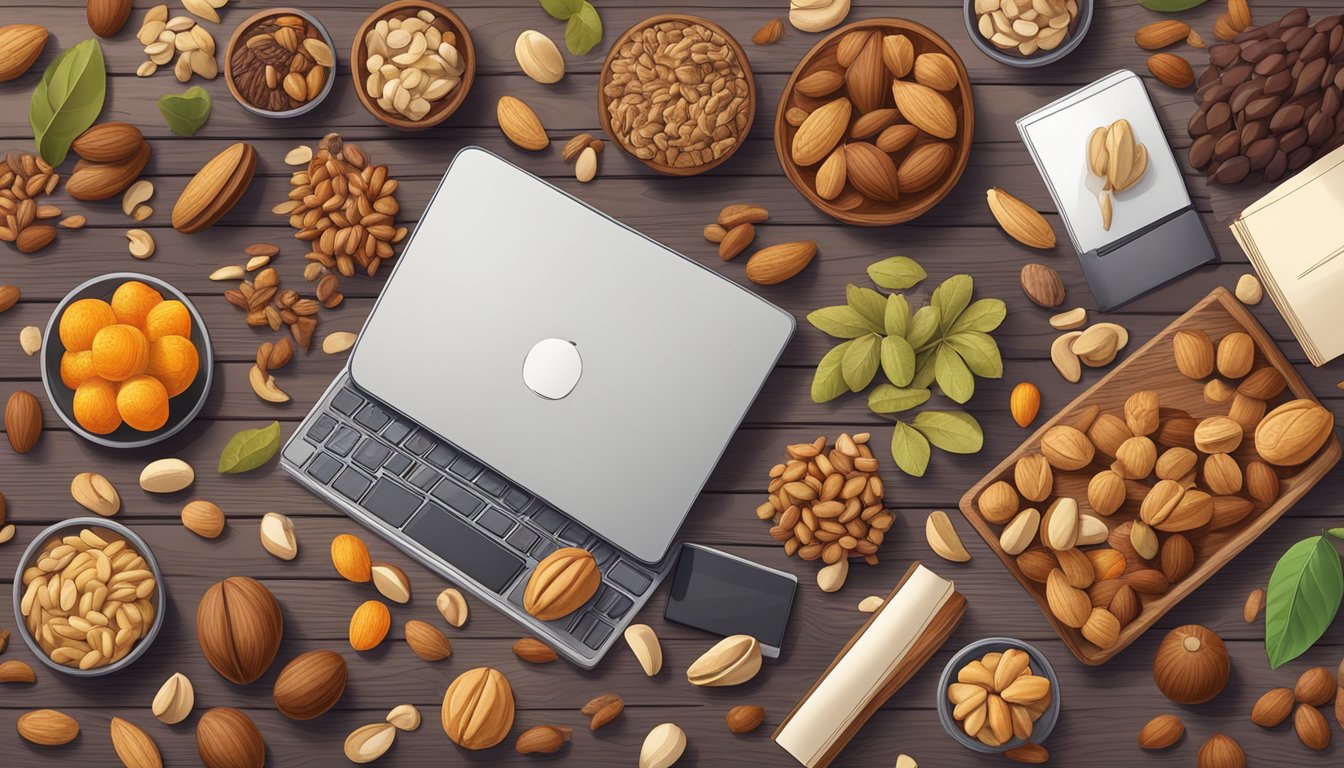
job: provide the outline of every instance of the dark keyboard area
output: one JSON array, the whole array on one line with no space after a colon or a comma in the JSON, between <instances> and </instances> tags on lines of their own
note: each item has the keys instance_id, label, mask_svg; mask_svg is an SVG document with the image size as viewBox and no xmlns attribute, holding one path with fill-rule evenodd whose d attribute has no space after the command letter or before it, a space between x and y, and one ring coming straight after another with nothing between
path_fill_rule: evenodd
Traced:
<instances>
[{"instance_id":1,"label":"dark keyboard area","mask_svg":"<svg viewBox=\"0 0 1344 768\"><path fill-rule=\"evenodd\" d=\"M592 660L607 649L655 589L672 558L658 571L628 557L578 522L535 497L503 475L450 444L404 420L393 411L358 391L344 375L306 419L284 450L284 457L301 477L385 525L381 532L395 541L399 536L421 548L420 559L439 559L472 581L460 586L489 596L513 609L514 618L548 632L576 657ZM586 606L556 622L539 622L521 609L527 576L538 561L561 547L582 546L595 554L604 583Z\"/></svg>"}]
</instances>

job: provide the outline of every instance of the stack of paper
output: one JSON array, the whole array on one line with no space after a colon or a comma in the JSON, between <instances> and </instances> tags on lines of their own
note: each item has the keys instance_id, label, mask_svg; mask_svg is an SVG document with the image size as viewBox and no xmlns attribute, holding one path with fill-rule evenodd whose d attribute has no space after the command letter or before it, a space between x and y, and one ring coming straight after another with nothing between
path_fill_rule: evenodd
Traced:
<instances>
[{"instance_id":1,"label":"stack of paper","mask_svg":"<svg viewBox=\"0 0 1344 768\"><path fill-rule=\"evenodd\" d=\"M1344 146L1326 155L1244 210L1230 229L1250 259L1265 289L1316 367L1344 353L1344 241Z\"/></svg>"}]
</instances>

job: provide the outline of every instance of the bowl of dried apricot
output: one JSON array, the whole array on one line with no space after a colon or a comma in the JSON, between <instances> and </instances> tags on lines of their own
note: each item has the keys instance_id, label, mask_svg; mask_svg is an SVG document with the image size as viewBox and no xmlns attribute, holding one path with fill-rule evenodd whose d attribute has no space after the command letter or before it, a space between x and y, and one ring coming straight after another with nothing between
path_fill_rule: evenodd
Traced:
<instances>
[{"instance_id":1,"label":"bowl of dried apricot","mask_svg":"<svg viewBox=\"0 0 1344 768\"><path fill-rule=\"evenodd\" d=\"M121 448L145 447L173 436L193 420L203 406L212 383L213 355L205 323L187 296L165 282L143 274L113 273L89 280L72 290L55 308L42 338L42 372L44 387L50 402L69 429L96 444Z\"/></svg>"}]
</instances>

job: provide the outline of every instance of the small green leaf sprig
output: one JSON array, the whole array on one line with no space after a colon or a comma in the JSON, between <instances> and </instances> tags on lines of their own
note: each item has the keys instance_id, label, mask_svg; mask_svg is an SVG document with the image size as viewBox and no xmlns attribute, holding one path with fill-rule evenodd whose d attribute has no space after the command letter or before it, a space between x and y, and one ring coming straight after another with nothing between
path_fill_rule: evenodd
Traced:
<instances>
[{"instance_id":1,"label":"small green leaf sprig","mask_svg":"<svg viewBox=\"0 0 1344 768\"><path fill-rule=\"evenodd\" d=\"M929 402L935 385L942 394L957 404L965 404L974 394L976 377L1000 379L1004 367L998 345L991 335L1007 315L1003 300L989 298L972 301L974 289L972 276L962 274L949 277L931 293L928 303L913 312L904 293L886 294L850 283L846 288L846 304L817 309L806 317L819 330L842 341L825 354L817 366L811 388L813 402L824 403L847 393L857 393L869 388L880 369L885 379L867 392L869 410L884 416L907 412ZM891 444L892 456L899 469L915 477L924 476L933 446L950 453L975 454L983 447L983 431L975 417L961 410L920 410L909 423L896 419ZM896 255L869 266L868 275L877 286L892 291L904 291L920 283L928 275L916 261Z\"/></svg>"},{"instance_id":2,"label":"small green leaf sprig","mask_svg":"<svg viewBox=\"0 0 1344 768\"><path fill-rule=\"evenodd\" d=\"M218 472L226 474L233 474L249 472L267 463L276 453L280 446L281 431L279 422L274 421L262 428L243 430L233 435L221 453L218 466Z\"/></svg>"},{"instance_id":3,"label":"small green leaf sprig","mask_svg":"<svg viewBox=\"0 0 1344 768\"><path fill-rule=\"evenodd\" d=\"M601 20L595 7L586 0L540 0L543 9L551 16L566 23L565 37L566 45L572 55L585 55L603 39L603 28Z\"/></svg>"}]
</instances>

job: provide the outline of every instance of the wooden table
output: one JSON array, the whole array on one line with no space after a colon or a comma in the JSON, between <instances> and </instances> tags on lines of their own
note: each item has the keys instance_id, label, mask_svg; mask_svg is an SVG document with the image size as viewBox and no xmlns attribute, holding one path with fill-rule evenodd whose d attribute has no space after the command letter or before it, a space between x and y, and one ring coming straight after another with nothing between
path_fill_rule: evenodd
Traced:
<instances>
[{"instance_id":1,"label":"wooden table","mask_svg":"<svg viewBox=\"0 0 1344 768\"><path fill-rule=\"evenodd\" d=\"M1148 79L1132 32L1155 15L1126 0L1103 1L1085 44L1062 64L1031 72L999 66L972 48L958 2L856 0L851 19L898 15L927 24L948 38L965 60L974 84L978 131L969 167L954 193L921 220L895 229L861 229L838 225L809 206L781 176L770 138L774 107L791 68L817 38L788 28L779 45L747 46L762 98L750 143L716 172L693 179L658 178L613 147L603 154L598 180L580 186L560 158L559 146L572 135L597 129L594 92L602 50L568 59L569 72L559 85L540 86L520 74L511 52L516 34L531 27L559 39L562 29L531 0L466 0L452 4L471 28L480 54L477 82L465 105L447 124L421 134L396 133L378 123L359 106L345 70L329 100L308 117L286 122L248 116L214 80L215 113L197 138L170 135L154 105L159 94L183 90L167 73L143 80L132 75L143 56L132 36L150 0L137 0L131 23L104 47L112 76L102 119L132 121L153 138L154 215L146 222L159 251L143 264L129 257L118 203L79 204L58 193L56 204L89 216L90 226L34 257L0 247L0 282L20 285L24 301L0 318L0 398L20 389L41 393L37 363L15 341L22 326L45 325L56 301L82 280L110 271L143 269L190 293L214 335L216 386L200 418L175 439L149 450L120 453L97 448L69 433L44 403L47 431L35 451L22 457L0 448L0 480L18 536L0 549L0 602L7 606L17 558L41 527L80 512L66 490L74 474L91 469L107 475L122 493L121 519L148 539L166 572L169 618L151 653L126 673L100 680L78 681L38 667L38 684L0 690L0 762L12 766L111 764L107 719L119 714L148 730L172 765L196 764L193 727L203 709L227 704L247 711L265 735L272 765L340 765L344 735L402 703L415 703L426 718L421 731L400 735L383 764L530 764L507 744L475 755L452 747L437 724L443 690L456 674L479 665L497 666L511 679L520 709L513 734L542 722L577 726L573 743L552 760L571 765L633 765L645 733L658 722L676 721L690 738L684 765L786 765L768 735L865 618L854 607L866 595L886 592L916 558L956 581L971 605L949 644L855 739L838 764L890 766L902 751L931 767L1004 764L965 752L940 730L934 709L936 676L952 651L985 635L1018 636L1047 652L1060 676L1064 712L1048 744L1058 766L1192 765L1197 746L1216 729L1234 734L1256 766L1316 766L1341 761L1341 733L1325 755L1311 755L1286 728L1265 731L1248 723L1250 706L1266 688L1291 684L1309 664L1338 664L1344 633L1338 627L1311 652L1277 672L1267 669L1260 625L1241 621L1241 603L1288 545L1333 523L1327 503L1344 487L1338 472L1145 637L1101 669L1084 667L1067 652L1032 602L954 510L962 491L1026 436L1008 417L1008 393L1017 381L1032 380L1043 389L1045 414L1062 406L1105 371L1088 369L1081 385L1065 384L1048 363L1049 314L1030 305L1017 286L1018 268L1027 261L1046 260L1063 274L1071 305L1096 306L1066 243L1045 256L1017 246L996 228L983 199L987 186L1002 185L1043 211L1062 234L1053 204L1012 126L1015 118L1115 69L1143 71L1174 148L1183 156L1191 99ZM752 512L784 444L845 431L871 431L883 447L891 429L856 396L817 406L807 396L812 369L829 340L804 322L689 517L684 536L798 574L801 583L785 653L748 685L700 690L682 680L686 665L713 642L706 634L662 622L663 589L639 616L659 630L666 655L665 671L649 681L623 646L591 673L561 663L528 667L509 653L518 625L473 599L471 622L451 634L453 658L429 665L408 652L400 625L413 617L439 623L432 599L445 583L292 483L274 464L244 476L220 476L213 467L232 433L279 419L289 433L344 362L316 351L297 360L280 377L295 401L277 408L252 394L246 376L258 344L274 335L249 329L206 276L255 241L281 244L281 279L299 287L305 251L270 208L287 194L286 150L332 131L357 141L400 180L404 219L418 215L452 154L467 144L483 145L732 279L745 283L740 262L723 264L699 232L723 204L753 200L772 211L758 242L816 239L821 255L797 280L759 292L797 315L842 300L844 283L863 280L866 264L894 253L918 258L931 275L921 294L954 272L973 274L979 295L1003 297L1011 311L997 335L1007 364L1003 380L982 382L970 408L986 429L986 448L976 457L936 454L925 479L901 476L881 450L888 501L899 514L876 567L856 566L842 592L824 595L814 585L815 565L785 557ZM256 576L272 589L285 609L285 642L271 672L250 687L234 687L205 666L197 644L192 616L206 587L232 573ZM1215 286L1230 286L1250 267L1225 227L1236 203L1187 172L1188 185L1223 257L1108 316L1131 329L1136 347ZM374 590L336 578L326 545L340 531L363 534L375 557L405 566L416 591L410 606L396 608L392 638L371 653L355 654L345 641L349 613ZM1235 664L1231 683L1216 701L1194 709L1171 704L1155 690L1148 670L1163 631L1186 622L1205 623L1226 637ZM254 142L260 154L256 180L238 207L207 234L183 236L167 226L173 199L203 160L239 138ZM60 49L90 36L78 0L0 0L0 20L45 23L54 34L34 73L0 87L0 148L31 148L26 99L41 70ZM271 686L284 661L314 648L335 648L350 661L350 684L336 710L313 722L290 722L272 709ZM743 42L764 22L785 12L786 0L679 3L601 0L608 41L642 17L680 5L718 21ZM533 105L555 142L535 155L508 146L494 123L494 103L507 92ZM84 727L76 742L59 750L33 747L14 735L19 714L40 706L66 710ZM1331 409L1344 414L1339 363L1313 370L1268 301L1254 311ZM192 461L199 475L193 489L165 498L141 493L135 480L145 462L165 455ZM182 725L166 726L153 719L148 704L162 681L180 670L196 683L198 711ZM924 517L934 508L948 509L975 559L964 566L938 561L923 540ZM317 334L359 328L381 286L381 278L343 280L347 301L324 318ZM1141 724L1161 711L1182 715L1190 734L1174 751L1142 756L1134 742ZM280 562L258 546L258 519L272 509L294 517L301 551L294 562ZM302 5L325 21L344 59L356 27L373 4L323 0ZM198 538L178 523L179 508L190 498L213 499L229 516L227 532L215 542ZM577 708L605 691L625 697L625 716L593 735ZM734 737L723 724L730 706L751 703L767 708L766 728ZM219 41L263 2L234 0L213 32ZM1185 15L1208 40L1218 8L1212 3ZM1275 18L1293 5L1282 0L1255 0L1256 14ZM4 657L34 660L16 635Z\"/></svg>"}]
</instances>

